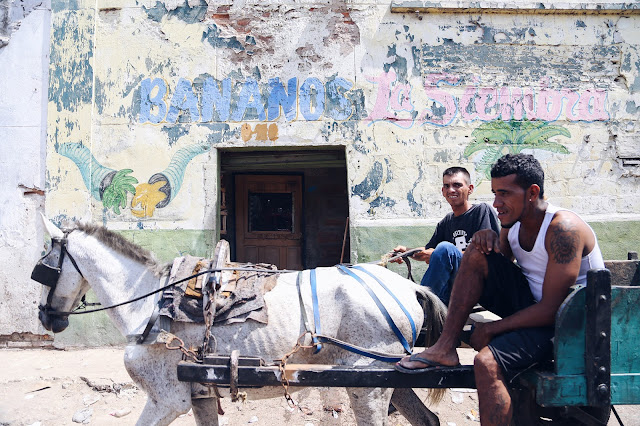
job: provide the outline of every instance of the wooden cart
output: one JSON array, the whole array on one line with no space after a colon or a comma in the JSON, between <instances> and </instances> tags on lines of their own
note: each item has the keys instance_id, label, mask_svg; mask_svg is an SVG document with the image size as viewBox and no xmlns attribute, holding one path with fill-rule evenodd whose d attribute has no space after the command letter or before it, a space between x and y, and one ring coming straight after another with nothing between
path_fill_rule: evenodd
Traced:
<instances>
[{"instance_id":1,"label":"wooden cart","mask_svg":"<svg viewBox=\"0 0 640 426\"><path fill-rule=\"evenodd\" d=\"M640 404L640 281L640 264L635 253L630 253L628 261L616 261L606 262L607 269L589 271L586 286L575 286L558 311L556 319L555 360L551 369L533 369L523 372L514 383L515 424L540 424L540 418L551 419L557 423L574 424L606 424L612 405ZM301 365L287 364L285 370L289 386L308 386L420 388L476 388L472 366L439 368L415 375L402 374L391 368L354 367L330 365ZM255 357L240 357L232 369L229 356L208 355L202 364L184 361L178 365L178 378L183 381L209 383L242 387L269 386L283 386L279 366Z\"/></svg>"}]
</instances>

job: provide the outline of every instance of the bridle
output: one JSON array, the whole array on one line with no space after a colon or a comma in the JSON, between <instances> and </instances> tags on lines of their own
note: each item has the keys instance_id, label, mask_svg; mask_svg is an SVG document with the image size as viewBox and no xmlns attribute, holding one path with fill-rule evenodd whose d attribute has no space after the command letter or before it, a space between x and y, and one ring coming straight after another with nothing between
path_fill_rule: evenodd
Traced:
<instances>
[{"instance_id":1,"label":"bridle","mask_svg":"<svg viewBox=\"0 0 640 426\"><path fill-rule=\"evenodd\" d=\"M68 241L67 237L72 231L65 231L62 238L52 237L51 248L37 263L34 268L31 275L31 279L45 286L50 288L46 305L39 305L39 309L46 314L54 315L69 314L66 312L59 312L52 308L51 304L62 270L65 254L69 259L80 276L84 279L84 276L80 270L75 260L67 248ZM44 261L52 252L56 244L60 244L60 255L57 267L47 265ZM85 298L83 295L81 305L85 304Z\"/></svg>"}]
</instances>

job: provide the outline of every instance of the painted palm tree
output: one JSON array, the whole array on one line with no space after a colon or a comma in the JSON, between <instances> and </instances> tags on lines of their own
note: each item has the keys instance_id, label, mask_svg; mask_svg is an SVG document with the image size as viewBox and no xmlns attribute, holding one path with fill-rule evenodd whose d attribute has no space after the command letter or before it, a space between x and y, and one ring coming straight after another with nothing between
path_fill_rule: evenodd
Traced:
<instances>
[{"instance_id":1,"label":"painted palm tree","mask_svg":"<svg viewBox=\"0 0 640 426\"><path fill-rule=\"evenodd\" d=\"M135 189L134 184L139 183L136 178L128 175L132 173L132 169L115 170L104 166L98 162L87 147L80 143L65 143L57 146L57 152L73 161L79 169L86 187L94 198L102 202L105 209L112 209L115 214L120 214L120 208L126 207L128 193L135 193Z\"/></svg>"},{"instance_id":2,"label":"painted palm tree","mask_svg":"<svg viewBox=\"0 0 640 426\"><path fill-rule=\"evenodd\" d=\"M571 137L570 132L561 126L553 125L543 121L512 121L495 120L481 124L472 133L474 140L468 145L463 154L464 158L468 158L473 154L480 151L484 151L480 160L475 163L476 169L480 174L490 180L490 171L492 164L502 156L508 153L515 154L527 149L536 149L565 154L569 154L569 150L564 145L548 140L555 136Z\"/></svg>"}]
</instances>

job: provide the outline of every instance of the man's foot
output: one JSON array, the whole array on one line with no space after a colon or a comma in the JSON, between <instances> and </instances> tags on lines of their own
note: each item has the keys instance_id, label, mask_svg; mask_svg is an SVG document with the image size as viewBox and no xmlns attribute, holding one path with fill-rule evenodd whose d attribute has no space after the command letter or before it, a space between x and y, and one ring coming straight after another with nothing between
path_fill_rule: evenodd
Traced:
<instances>
[{"instance_id":1,"label":"man's foot","mask_svg":"<svg viewBox=\"0 0 640 426\"><path fill-rule=\"evenodd\" d=\"M395 365L395 369L398 371L409 374L417 374L431 369L445 367L455 367L460 365L456 351L453 356L443 357L436 357L435 354L429 354L427 349L423 352L405 357Z\"/></svg>"}]
</instances>

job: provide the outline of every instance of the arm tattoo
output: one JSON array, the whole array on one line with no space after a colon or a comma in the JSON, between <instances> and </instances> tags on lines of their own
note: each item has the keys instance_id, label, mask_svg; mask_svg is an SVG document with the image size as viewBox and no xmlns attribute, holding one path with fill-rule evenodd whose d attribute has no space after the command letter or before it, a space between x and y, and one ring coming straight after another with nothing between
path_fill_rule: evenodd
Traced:
<instances>
[{"instance_id":1,"label":"arm tattoo","mask_svg":"<svg viewBox=\"0 0 640 426\"><path fill-rule=\"evenodd\" d=\"M553 228L550 244L551 254L554 260L559 264L569 264L577 255L577 248L579 240L579 234L575 226L568 221L563 221Z\"/></svg>"}]
</instances>

